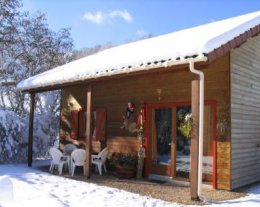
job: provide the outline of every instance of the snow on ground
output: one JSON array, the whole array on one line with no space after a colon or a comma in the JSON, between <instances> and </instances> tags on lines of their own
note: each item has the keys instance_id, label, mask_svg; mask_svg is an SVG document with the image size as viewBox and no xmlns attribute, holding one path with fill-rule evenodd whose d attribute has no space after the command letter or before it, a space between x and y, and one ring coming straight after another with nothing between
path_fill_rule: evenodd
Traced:
<instances>
[{"instance_id":1,"label":"snow on ground","mask_svg":"<svg viewBox=\"0 0 260 207\"><path fill-rule=\"evenodd\" d=\"M20 164L18 165L0 165L0 185L1 185L1 180L11 179L13 186L13 192L6 192L10 190L10 183L4 182L0 187L0 191L4 194L13 194L13 198L6 201L4 201L0 194L0 207L28 207L32 206L41 207L68 207L73 206L77 207L84 206L107 207L105 206L114 207L142 207L180 207L185 205L167 202L136 194L113 188L99 186L94 184L69 179L53 175ZM259 185L249 190L247 197L229 201L215 203L208 206L225 207L225 206L240 207L244 206L253 207L260 206L260 185Z\"/></svg>"},{"instance_id":2,"label":"snow on ground","mask_svg":"<svg viewBox=\"0 0 260 207\"><path fill-rule=\"evenodd\" d=\"M10 178L13 183L13 201L2 203L0 199L0 206L7 207L28 207L32 206L41 207L58 207L62 206L66 207L73 206L77 207L84 206L107 207L105 206L114 207L124 207L151 206L156 207L160 206L169 207L174 207L179 205L150 198L131 193L121 190L113 188L98 186L94 184L69 179L57 176L30 168L25 165L0 165L0 177L4 176ZM5 189L7 186L0 186L1 189Z\"/></svg>"}]
</instances>

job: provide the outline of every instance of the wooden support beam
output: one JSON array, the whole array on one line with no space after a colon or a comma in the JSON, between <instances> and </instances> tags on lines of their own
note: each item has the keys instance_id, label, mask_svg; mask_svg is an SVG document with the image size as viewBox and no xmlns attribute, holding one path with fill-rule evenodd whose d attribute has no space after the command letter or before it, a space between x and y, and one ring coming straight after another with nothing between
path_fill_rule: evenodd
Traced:
<instances>
[{"instance_id":1,"label":"wooden support beam","mask_svg":"<svg viewBox=\"0 0 260 207\"><path fill-rule=\"evenodd\" d=\"M198 163L199 135L199 79L197 78L192 81L192 90L191 88L192 94L192 98L191 96L192 102L192 117L193 123L191 141L191 155L190 153L191 161L191 165L190 170L191 168L190 175L190 188L191 200L199 200L198 191Z\"/></svg>"},{"instance_id":2,"label":"wooden support beam","mask_svg":"<svg viewBox=\"0 0 260 207\"><path fill-rule=\"evenodd\" d=\"M176 177L176 157L177 141L177 122L176 124L177 120L177 107L173 107L172 110L172 134L171 151L171 160L172 158L171 167L172 171L171 173L172 177Z\"/></svg>"},{"instance_id":3,"label":"wooden support beam","mask_svg":"<svg viewBox=\"0 0 260 207\"><path fill-rule=\"evenodd\" d=\"M91 170L91 142L92 144L91 137L91 102L91 87L89 86L87 90L86 97L86 104L87 102L86 110L87 108L86 115L86 141L85 139L86 145L86 152L85 171L85 176L87 176L87 178L90 178Z\"/></svg>"},{"instance_id":4,"label":"wooden support beam","mask_svg":"<svg viewBox=\"0 0 260 207\"><path fill-rule=\"evenodd\" d=\"M32 165L33 149L33 134L34 118L35 101L35 94L34 92L30 94L30 108L29 121L29 125L28 142L28 166L31 167Z\"/></svg>"}]
</instances>

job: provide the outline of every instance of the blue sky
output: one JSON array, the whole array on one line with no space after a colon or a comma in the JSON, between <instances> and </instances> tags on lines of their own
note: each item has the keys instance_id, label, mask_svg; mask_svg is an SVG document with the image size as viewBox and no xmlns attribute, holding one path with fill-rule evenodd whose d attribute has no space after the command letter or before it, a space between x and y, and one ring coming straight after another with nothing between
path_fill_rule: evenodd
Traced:
<instances>
[{"instance_id":1,"label":"blue sky","mask_svg":"<svg viewBox=\"0 0 260 207\"><path fill-rule=\"evenodd\" d=\"M34 13L40 11L46 14L49 26L55 31L65 27L70 27L75 49L79 49L107 43L118 44L122 44L129 41L138 39L147 34L151 34L155 36L172 32L186 28L208 23L260 10L260 0L120 0L30 0L23 0L24 10Z\"/></svg>"}]
</instances>

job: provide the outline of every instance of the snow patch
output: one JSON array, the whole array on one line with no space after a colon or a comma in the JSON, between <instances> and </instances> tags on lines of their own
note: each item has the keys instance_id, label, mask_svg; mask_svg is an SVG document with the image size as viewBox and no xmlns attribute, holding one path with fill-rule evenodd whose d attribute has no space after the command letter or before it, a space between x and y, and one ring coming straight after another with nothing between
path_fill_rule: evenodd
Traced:
<instances>
[{"instance_id":1,"label":"snow patch","mask_svg":"<svg viewBox=\"0 0 260 207\"><path fill-rule=\"evenodd\" d=\"M1 207L1 203L4 204L13 200L13 184L10 178L6 176L0 176L0 205Z\"/></svg>"}]
</instances>

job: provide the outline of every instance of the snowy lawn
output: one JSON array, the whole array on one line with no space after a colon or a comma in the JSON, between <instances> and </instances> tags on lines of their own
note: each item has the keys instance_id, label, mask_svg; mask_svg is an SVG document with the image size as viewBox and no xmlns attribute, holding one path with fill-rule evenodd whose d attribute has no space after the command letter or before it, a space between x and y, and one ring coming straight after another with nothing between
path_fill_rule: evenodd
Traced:
<instances>
[{"instance_id":1,"label":"snowy lawn","mask_svg":"<svg viewBox=\"0 0 260 207\"><path fill-rule=\"evenodd\" d=\"M135 207L139 206L146 207L175 207L186 206L181 204L171 203L147 197L117 189L114 188L104 187L80 181L73 180L53 175L31 168L29 168L25 165L0 165L0 180L4 178L8 178L12 181L13 187L13 192L10 192L8 183L0 184L0 207L14 207L12 206L27 207L34 206L39 207L65 206L66 207L73 206L78 207L83 206L106 207L104 206L117 207ZM260 183L257 187L251 188L248 192L248 196L239 199L228 201L215 203L209 206L218 206L222 207L227 206L238 206L240 207L245 206L249 207L260 206ZM13 198L6 201L4 201L3 194L13 194Z\"/></svg>"}]
</instances>

